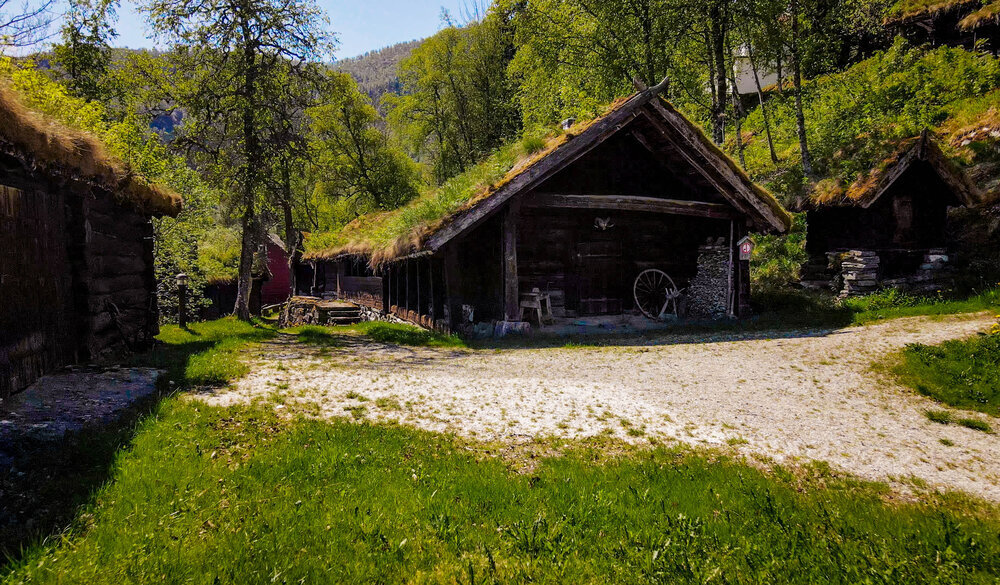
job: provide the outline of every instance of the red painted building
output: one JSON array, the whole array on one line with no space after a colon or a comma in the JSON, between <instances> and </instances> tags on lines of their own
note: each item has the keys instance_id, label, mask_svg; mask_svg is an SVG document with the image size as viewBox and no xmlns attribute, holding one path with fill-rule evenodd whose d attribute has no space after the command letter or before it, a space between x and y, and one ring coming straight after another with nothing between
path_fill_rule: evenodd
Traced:
<instances>
[{"instance_id":1,"label":"red painted building","mask_svg":"<svg viewBox=\"0 0 1000 585\"><path fill-rule=\"evenodd\" d=\"M278 236L270 234L266 243L267 270L271 277L266 279L261 288L261 302L264 306L282 303L290 297L290 284L289 257L284 244Z\"/></svg>"}]
</instances>

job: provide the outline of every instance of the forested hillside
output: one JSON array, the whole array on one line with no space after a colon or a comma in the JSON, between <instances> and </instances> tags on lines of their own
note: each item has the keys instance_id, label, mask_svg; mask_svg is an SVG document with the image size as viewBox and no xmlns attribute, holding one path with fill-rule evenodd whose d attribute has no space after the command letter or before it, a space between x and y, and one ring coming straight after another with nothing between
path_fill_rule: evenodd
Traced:
<instances>
[{"instance_id":1,"label":"forested hillside","mask_svg":"<svg viewBox=\"0 0 1000 585\"><path fill-rule=\"evenodd\" d=\"M377 105L383 95L401 92L401 84L399 80L399 64L423 41L417 40L395 44L388 47L368 52L360 56L339 60L334 64L335 69L349 74L357 83L361 91L369 96L373 103Z\"/></svg>"},{"instance_id":2,"label":"forested hillside","mask_svg":"<svg viewBox=\"0 0 1000 585\"><path fill-rule=\"evenodd\" d=\"M405 42L328 66L335 43L317 6L306 0L285 8L260 0L247 22L273 15L266 39L247 47L213 21L208 6L180 0L158 0L147 8L149 22L165 42L164 52L112 52L114 5L79 1L69 14L59 40L45 55L45 78L78 101L74 108L95 108L104 124L158 129L165 144L157 145L156 160L183 161L200 183L218 195L197 212L204 227L175 230L164 220L158 245L171 270L184 268L199 282L226 277L248 283L265 233L278 233L288 246L303 251L349 240L363 231L375 239L396 237L443 216L473 193L490 187L516 161L561 138L560 120L588 120L639 86L666 81L663 95L782 201L790 205L812 196L839 197L877 170L901 143L928 128L988 197L998 192L998 61L990 50L997 23L987 14L993 3L975 3L976 19L909 22L917 15L953 9L955 3L812 0L670 1L496 0L478 21L445 28L426 40ZM781 278L792 278L801 236L792 236L787 269ZM955 46L921 45L929 32ZM6 75L27 75L11 64ZM191 12L176 11L173 2L182 2ZM311 233L301 250L298 233Z\"/></svg>"}]
</instances>

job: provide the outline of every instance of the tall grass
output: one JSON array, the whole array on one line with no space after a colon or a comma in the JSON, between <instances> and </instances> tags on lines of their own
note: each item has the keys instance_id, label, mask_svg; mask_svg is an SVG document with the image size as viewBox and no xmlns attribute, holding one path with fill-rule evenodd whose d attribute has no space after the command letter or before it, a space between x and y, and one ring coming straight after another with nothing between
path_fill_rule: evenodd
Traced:
<instances>
[{"instance_id":1,"label":"tall grass","mask_svg":"<svg viewBox=\"0 0 1000 585\"><path fill-rule=\"evenodd\" d=\"M932 505L883 502L879 486L832 478L820 465L798 476L780 470L770 475L726 458L662 448L613 458L581 445L564 457L542 460L531 474L511 473L500 458L482 455L449 437L390 426L280 419L267 407L213 408L171 399L143 426L130 450L115 464L113 481L97 495L67 534L35 548L9 571L5 582L168 583L510 583L993 583L1000 572L1000 526L995 507L946 498Z\"/></svg>"}]
</instances>

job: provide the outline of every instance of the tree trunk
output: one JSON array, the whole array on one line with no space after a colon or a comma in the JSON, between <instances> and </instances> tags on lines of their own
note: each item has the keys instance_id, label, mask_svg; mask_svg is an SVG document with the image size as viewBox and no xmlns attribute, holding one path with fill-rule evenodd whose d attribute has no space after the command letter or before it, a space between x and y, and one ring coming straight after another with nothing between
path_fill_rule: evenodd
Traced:
<instances>
[{"instance_id":1,"label":"tree trunk","mask_svg":"<svg viewBox=\"0 0 1000 585\"><path fill-rule=\"evenodd\" d=\"M252 285L252 271L255 249L255 235L256 229L255 212L252 205L248 205L244 210L241 223L242 227L241 249L238 273L236 305L235 303L234 314L240 320L249 321L251 317L250 308L250 300Z\"/></svg>"},{"instance_id":2,"label":"tree trunk","mask_svg":"<svg viewBox=\"0 0 1000 585\"><path fill-rule=\"evenodd\" d=\"M784 88L783 87L783 72L784 74L782 58L783 44L782 44L779 49L776 60L777 88L779 95L783 95Z\"/></svg>"},{"instance_id":3,"label":"tree trunk","mask_svg":"<svg viewBox=\"0 0 1000 585\"><path fill-rule=\"evenodd\" d=\"M769 115L765 106L761 84L758 70L754 56L752 44L748 43L748 56L755 82L755 86L762 115L770 156L773 163L778 163L778 158L775 151L770 125Z\"/></svg>"},{"instance_id":4,"label":"tree trunk","mask_svg":"<svg viewBox=\"0 0 1000 585\"><path fill-rule=\"evenodd\" d=\"M801 61L799 51L799 27L798 0L791 0L791 27L792 35L791 44L793 79L795 94L795 111L797 130L801 154L802 166L805 177L810 180L814 177L810 154L808 148L802 99L801 68Z\"/></svg>"},{"instance_id":5,"label":"tree trunk","mask_svg":"<svg viewBox=\"0 0 1000 585\"><path fill-rule=\"evenodd\" d=\"M252 284L252 272L257 229L256 196L257 170L262 163L259 151L259 143L254 122L255 107L256 63L256 49L250 42L250 31L245 27L244 32L243 62L244 70L242 91L244 99L242 116L244 148L243 215L242 226L243 228L236 303L234 310L235 315L239 320L249 321L251 317L250 308L250 299Z\"/></svg>"},{"instance_id":6,"label":"tree trunk","mask_svg":"<svg viewBox=\"0 0 1000 585\"><path fill-rule=\"evenodd\" d=\"M713 69L715 80L715 99L713 115L713 142L721 145L725 139L725 116L727 96L729 92L727 86L726 60L725 56L726 46L727 27L725 21L725 16L718 2L710 8L711 48L712 53L711 58L714 64Z\"/></svg>"},{"instance_id":7,"label":"tree trunk","mask_svg":"<svg viewBox=\"0 0 1000 585\"><path fill-rule=\"evenodd\" d=\"M292 199L289 164L286 158L282 166L282 186L283 190L281 204L283 214L285 243L288 256L289 282L289 297L295 296L297 290L296 269L301 257L299 233L295 228L292 210Z\"/></svg>"}]
</instances>

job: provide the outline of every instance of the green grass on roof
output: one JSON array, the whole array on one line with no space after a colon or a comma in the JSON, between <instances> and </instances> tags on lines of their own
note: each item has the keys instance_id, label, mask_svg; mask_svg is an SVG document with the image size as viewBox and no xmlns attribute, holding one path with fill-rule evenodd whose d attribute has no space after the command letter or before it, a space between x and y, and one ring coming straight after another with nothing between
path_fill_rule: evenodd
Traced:
<instances>
[{"instance_id":1,"label":"green grass on roof","mask_svg":"<svg viewBox=\"0 0 1000 585\"><path fill-rule=\"evenodd\" d=\"M339 231L313 234L306 240L306 258L330 258L343 254L370 255L373 265L405 254L420 245L424 237L460 210L488 196L527 167L549 154L573 136L578 135L598 119L579 122L568 131L552 129L526 133L521 140L503 146L486 159L436 188L429 188L408 204L394 210L361 216ZM610 111L623 103L624 99L610 104L606 111Z\"/></svg>"},{"instance_id":2,"label":"green grass on roof","mask_svg":"<svg viewBox=\"0 0 1000 585\"><path fill-rule=\"evenodd\" d=\"M956 8L963 5L971 4L980 2L980 0L898 0L889 11L888 16L888 20L903 20L926 14L931 14Z\"/></svg>"}]
</instances>

